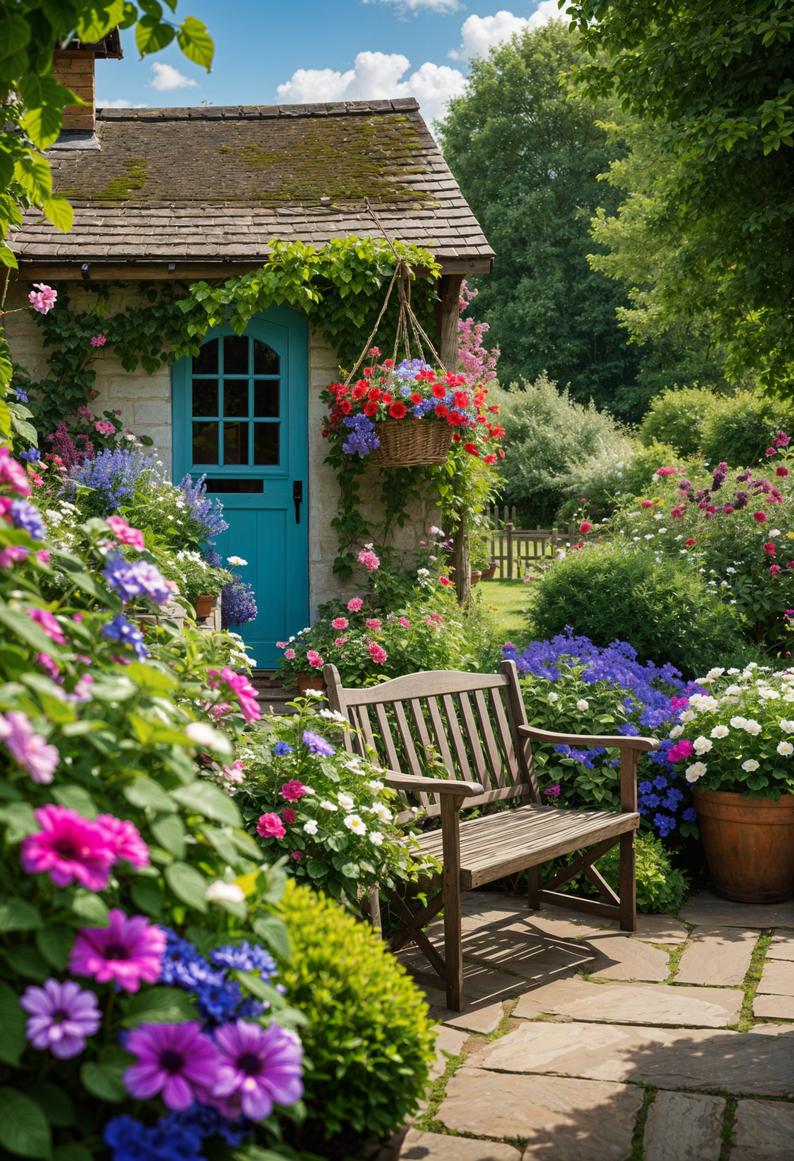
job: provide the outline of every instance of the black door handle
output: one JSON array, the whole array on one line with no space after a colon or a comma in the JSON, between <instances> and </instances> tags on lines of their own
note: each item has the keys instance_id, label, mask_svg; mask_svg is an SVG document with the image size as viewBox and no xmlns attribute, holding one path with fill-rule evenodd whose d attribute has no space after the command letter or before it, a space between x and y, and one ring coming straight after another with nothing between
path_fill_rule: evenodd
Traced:
<instances>
[{"instance_id":1,"label":"black door handle","mask_svg":"<svg viewBox=\"0 0 794 1161\"><path fill-rule=\"evenodd\" d=\"M303 499L303 480L295 480L293 483L292 495L295 508L295 523L299 525L300 521L301 504Z\"/></svg>"}]
</instances>

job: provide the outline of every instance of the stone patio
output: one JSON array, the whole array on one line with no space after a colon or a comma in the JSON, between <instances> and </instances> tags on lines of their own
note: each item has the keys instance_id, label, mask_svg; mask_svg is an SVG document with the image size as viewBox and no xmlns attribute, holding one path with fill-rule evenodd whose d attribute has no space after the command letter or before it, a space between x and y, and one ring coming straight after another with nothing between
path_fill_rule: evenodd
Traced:
<instances>
[{"instance_id":1,"label":"stone patio","mask_svg":"<svg viewBox=\"0 0 794 1161\"><path fill-rule=\"evenodd\" d=\"M532 914L518 897L478 891L465 896L464 941L468 1001L465 1013L451 1013L425 961L414 951L402 957L428 995L439 1029L434 1083L420 1116L401 1144L400 1161L788 1161L794 1150L794 903L754 906L730 903L704 892L692 895L678 917L641 916L638 932L627 936L610 923L553 908Z\"/></svg>"}]
</instances>

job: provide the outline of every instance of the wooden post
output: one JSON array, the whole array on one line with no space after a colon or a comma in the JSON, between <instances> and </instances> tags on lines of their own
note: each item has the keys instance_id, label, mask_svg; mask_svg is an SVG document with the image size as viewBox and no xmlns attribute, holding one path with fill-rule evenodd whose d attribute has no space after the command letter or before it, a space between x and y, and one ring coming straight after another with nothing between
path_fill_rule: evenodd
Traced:
<instances>
[{"instance_id":1,"label":"wooden post","mask_svg":"<svg viewBox=\"0 0 794 1161\"><path fill-rule=\"evenodd\" d=\"M507 580L513 580L513 526L511 522L508 522L505 527L507 538Z\"/></svg>"},{"instance_id":2,"label":"wooden post","mask_svg":"<svg viewBox=\"0 0 794 1161\"><path fill-rule=\"evenodd\" d=\"M439 323L440 357L444 366L448 371L456 371L458 367L458 327L460 311L460 292L463 279L463 275L445 275L441 277L439 290L440 300ZM463 515L454 531L453 560L457 597L461 605L467 604L470 598L470 570L468 546L468 530L465 517Z\"/></svg>"}]
</instances>

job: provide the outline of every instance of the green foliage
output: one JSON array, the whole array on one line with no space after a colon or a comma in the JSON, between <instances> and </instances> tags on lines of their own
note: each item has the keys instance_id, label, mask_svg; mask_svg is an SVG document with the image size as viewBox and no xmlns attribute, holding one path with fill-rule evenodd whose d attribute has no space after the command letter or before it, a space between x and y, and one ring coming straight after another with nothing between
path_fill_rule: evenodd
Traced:
<instances>
[{"instance_id":1,"label":"green foliage","mask_svg":"<svg viewBox=\"0 0 794 1161\"><path fill-rule=\"evenodd\" d=\"M661 466L673 466L679 462L673 449L667 445L654 443L646 448L631 438L625 437L605 447L596 454L573 466L563 482L564 491L570 498L559 512L561 520L584 510L589 520L602 520L612 514L626 497L640 496L651 486L656 469Z\"/></svg>"},{"instance_id":2,"label":"green foliage","mask_svg":"<svg viewBox=\"0 0 794 1161\"><path fill-rule=\"evenodd\" d=\"M640 341L662 330L697 330L706 341L723 348L727 372L735 381L747 375L789 391L794 374L794 255L790 243L794 211L794 91L791 70L794 5L791 0L759 0L751 5L717 0L706 9L692 0L678 0L648 13L631 0L575 0L568 8L590 57L580 68L581 79L594 100L615 95L629 116L640 123L631 129L629 166L613 165L611 179L627 195L618 213L595 236L610 249L609 264L595 264L632 287L634 314L623 319L633 337Z\"/></svg>"},{"instance_id":3,"label":"green foliage","mask_svg":"<svg viewBox=\"0 0 794 1161\"><path fill-rule=\"evenodd\" d=\"M765 458L766 450L779 430L789 431L794 429L794 406L790 402L755 391L742 390L731 396L720 400L719 405L711 409L706 416L702 428L701 449L707 462L714 466L722 460L738 467L761 463Z\"/></svg>"},{"instance_id":4,"label":"green foliage","mask_svg":"<svg viewBox=\"0 0 794 1161\"><path fill-rule=\"evenodd\" d=\"M584 405L572 399L567 389L559 390L547 376L542 375L533 383L512 384L510 391L492 392L494 400L501 406L506 455L497 468L502 482L500 493L502 499L518 508L523 525L546 527L552 524L572 482L571 475L582 462L594 456L627 457L631 444L609 413L598 411L592 402Z\"/></svg>"},{"instance_id":5,"label":"green foliage","mask_svg":"<svg viewBox=\"0 0 794 1161\"><path fill-rule=\"evenodd\" d=\"M344 914L331 902L296 884L287 886L282 907L293 950L292 960L282 966L282 978L291 1000L308 1016L308 1027L301 1033L306 1048L305 1099L310 1113L300 1138L314 1153L333 1142L354 1154L357 1142L369 1135L384 1137L397 1128L414 1112L427 1084L435 1036L429 1020L426 1001L381 940L364 923Z\"/></svg>"},{"instance_id":6,"label":"green foliage","mask_svg":"<svg viewBox=\"0 0 794 1161\"><path fill-rule=\"evenodd\" d=\"M635 840L637 904L639 911L645 913L677 913L683 903L688 891L689 883L687 876L681 869L673 866L670 854L658 837L647 831L637 833ZM598 860L597 867L614 890L619 891L619 852L616 846Z\"/></svg>"},{"instance_id":7,"label":"green foliage","mask_svg":"<svg viewBox=\"0 0 794 1161\"><path fill-rule=\"evenodd\" d=\"M725 396L719 396L710 388L694 386L681 388L677 387L666 390L655 397L641 423L639 433L642 442L647 446L659 443L670 445L677 455L686 457L700 451L702 446L704 425L708 417L718 404L721 408L726 403Z\"/></svg>"},{"instance_id":8,"label":"green foliage","mask_svg":"<svg viewBox=\"0 0 794 1161\"><path fill-rule=\"evenodd\" d=\"M479 282L478 310L491 327L490 336L501 349L500 376L503 383L547 374L570 387L573 397L586 403L591 397L631 419L640 419L643 399L633 391L638 355L627 346L614 314L625 294L588 266L589 218L602 204L614 210L618 197L597 178L620 152L596 121L607 113L604 105L570 91L569 74L580 53L576 39L561 23L553 22L496 47L486 59L472 61L466 93L454 100L440 130L445 156L499 258L492 274Z\"/></svg>"},{"instance_id":9,"label":"green foliage","mask_svg":"<svg viewBox=\"0 0 794 1161\"><path fill-rule=\"evenodd\" d=\"M652 660L658 664L670 662L687 675L694 676L710 665L727 663L743 654L739 620L732 610L709 591L701 575L671 561L658 562L649 550L618 542L590 546L571 553L548 571L537 584L531 622L536 638L552 637L570 625L576 633L588 636L595 644L606 645L615 640L628 641L637 651L641 660Z\"/></svg>"},{"instance_id":10,"label":"green foliage","mask_svg":"<svg viewBox=\"0 0 794 1161\"><path fill-rule=\"evenodd\" d=\"M35 206L58 229L66 231L72 227L72 210L66 199L53 195L51 167L43 152L52 146L61 132L63 107L76 99L74 94L53 77L53 50L75 38L87 44L100 40L116 26L136 28L136 39L141 57L157 51L175 38L185 56L209 71L213 57L213 43L204 24L194 17L187 17L178 25L167 18L162 5L154 0L57 0L5 0L0 6L0 105L3 110L3 127L0 131L0 266L17 269L17 261L6 241L10 229L20 224L22 209ZM12 366L5 338L0 331L0 402L4 398L11 380ZM11 432L6 416L0 411L0 438L8 438ZM165 0L172 13L177 0Z\"/></svg>"}]
</instances>

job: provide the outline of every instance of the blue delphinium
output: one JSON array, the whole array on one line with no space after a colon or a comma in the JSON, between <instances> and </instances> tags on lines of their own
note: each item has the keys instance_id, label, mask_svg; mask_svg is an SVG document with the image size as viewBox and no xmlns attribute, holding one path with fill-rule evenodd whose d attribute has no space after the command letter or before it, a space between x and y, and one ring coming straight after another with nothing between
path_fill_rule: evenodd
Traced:
<instances>
[{"instance_id":1,"label":"blue delphinium","mask_svg":"<svg viewBox=\"0 0 794 1161\"><path fill-rule=\"evenodd\" d=\"M256 619L258 611L254 590L248 583L236 577L233 581L223 587L221 595L221 604L222 626L225 629L247 623Z\"/></svg>"},{"instance_id":2,"label":"blue delphinium","mask_svg":"<svg viewBox=\"0 0 794 1161\"><path fill-rule=\"evenodd\" d=\"M10 515L15 526L25 531L35 540L42 540L46 534L46 528L41 514L37 508L27 500L17 499L10 504Z\"/></svg>"},{"instance_id":3,"label":"blue delphinium","mask_svg":"<svg viewBox=\"0 0 794 1161\"><path fill-rule=\"evenodd\" d=\"M87 459L70 470L70 479L75 483L94 490L101 500L102 514L106 515L116 511L119 506L134 495L136 483L142 474L147 473L157 476L159 471L153 458L131 449L119 448L114 450L105 449L92 459Z\"/></svg>"},{"instance_id":4,"label":"blue delphinium","mask_svg":"<svg viewBox=\"0 0 794 1161\"><path fill-rule=\"evenodd\" d=\"M194 481L190 475L185 475L179 486L184 496L190 515L203 530L205 538L210 540L227 530L229 526L223 516L223 506L221 502L208 496L206 492L206 476L202 475L199 479Z\"/></svg>"},{"instance_id":5,"label":"blue delphinium","mask_svg":"<svg viewBox=\"0 0 794 1161\"><path fill-rule=\"evenodd\" d=\"M342 450L347 454L358 454L362 456L368 455L380 447L380 440L376 433L374 424L370 418L362 413L358 413L344 417L343 422L349 433L342 445Z\"/></svg>"},{"instance_id":6,"label":"blue delphinium","mask_svg":"<svg viewBox=\"0 0 794 1161\"><path fill-rule=\"evenodd\" d=\"M638 806L640 814L663 839L691 828L695 820L690 790L666 755L674 743L669 737L670 729L676 725L692 694L705 692L696 683L684 682L680 671L670 664L658 666L651 662L640 663L635 649L629 643L616 641L605 647L597 646L586 636L576 636L569 629L551 639L534 642L522 652L510 642L503 647L504 658L515 661L520 673L555 683L573 679L592 685L601 684L613 687L627 719L617 729L623 735L634 736L644 733L659 734L662 738L658 749L642 760L647 772L638 782ZM618 767L621 761L602 747L580 748L562 745L554 748L561 756L589 770L597 770L605 766Z\"/></svg>"},{"instance_id":7,"label":"blue delphinium","mask_svg":"<svg viewBox=\"0 0 794 1161\"><path fill-rule=\"evenodd\" d=\"M110 621L101 627L101 634L108 639L128 645L132 648L139 660L144 660L149 654L143 640L143 635L140 629L129 621L123 614L118 614Z\"/></svg>"}]
</instances>

